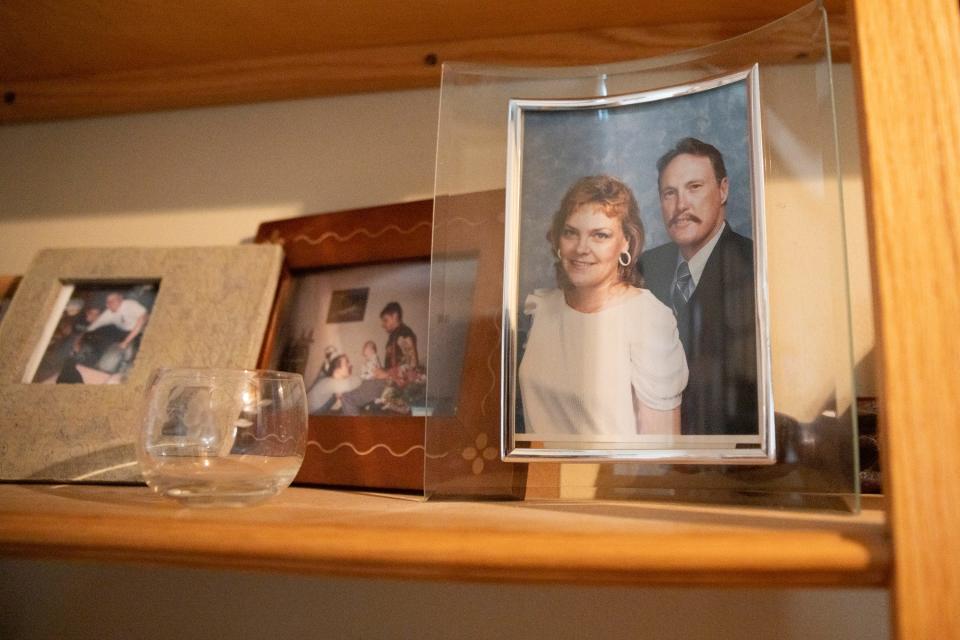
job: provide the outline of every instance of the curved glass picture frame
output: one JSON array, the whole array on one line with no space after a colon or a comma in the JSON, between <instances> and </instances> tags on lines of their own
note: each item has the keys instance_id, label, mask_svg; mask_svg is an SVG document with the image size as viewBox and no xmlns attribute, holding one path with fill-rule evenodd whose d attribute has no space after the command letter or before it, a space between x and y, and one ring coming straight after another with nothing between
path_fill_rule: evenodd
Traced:
<instances>
[{"instance_id":1,"label":"curved glass picture frame","mask_svg":"<svg viewBox=\"0 0 960 640\"><path fill-rule=\"evenodd\" d=\"M814 3L760 29L715 45L645 60L578 68L514 68L460 64L444 66L438 146L429 347L458 353L447 361L462 364L434 376L444 387L427 385L428 405L445 408L446 417L427 418L425 488L432 497L595 498L656 498L858 510L856 427L845 239L827 21L821 5ZM720 149L728 172L726 226L753 240L755 349L757 370L757 444L729 439L707 455L693 439L717 437L706 433L682 434L638 447L634 436L611 442L588 438L530 440L516 423L522 409L510 395L516 368L522 366L529 319L523 308L528 296L539 288L563 289L554 278L558 262L549 224L571 186L582 177L609 175L629 187L637 202L646 237L638 259L634 247L629 260L643 264L650 250L669 243L657 162L687 136ZM647 109L663 111L660 125L629 113ZM518 119L525 134L536 128L536 137L518 141ZM624 132L632 126L642 133L626 140ZM623 130L609 124L613 119L629 121ZM638 269L654 289L647 266Z\"/></svg>"}]
</instances>

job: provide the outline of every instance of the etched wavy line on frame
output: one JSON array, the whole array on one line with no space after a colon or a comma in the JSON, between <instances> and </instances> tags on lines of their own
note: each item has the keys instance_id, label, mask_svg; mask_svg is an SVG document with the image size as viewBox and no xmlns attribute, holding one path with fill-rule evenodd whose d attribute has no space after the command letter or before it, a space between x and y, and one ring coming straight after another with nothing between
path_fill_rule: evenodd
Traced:
<instances>
[{"instance_id":1,"label":"etched wavy line on frame","mask_svg":"<svg viewBox=\"0 0 960 640\"><path fill-rule=\"evenodd\" d=\"M413 445L401 453L395 452L392 448L385 444L379 443L361 452L352 442L342 442L330 449L325 448L317 441L310 440L307 444L308 446L312 445L318 448L324 453L331 454L345 447L352 449L358 456L366 456L378 449L384 449L391 455L398 458L404 457L417 450L425 450L424 445Z\"/></svg>"},{"instance_id":2,"label":"etched wavy line on frame","mask_svg":"<svg viewBox=\"0 0 960 640\"><path fill-rule=\"evenodd\" d=\"M488 356L486 361L487 369L490 375L490 385L487 391L482 398L480 408L482 417L487 417L486 404L487 400L493 392L496 386L496 373L491 361L498 350L496 347L488 354ZM501 329L499 318L494 320L495 329L498 335L500 335Z\"/></svg>"},{"instance_id":3,"label":"etched wavy line on frame","mask_svg":"<svg viewBox=\"0 0 960 640\"><path fill-rule=\"evenodd\" d=\"M312 445L318 448L325 454L331 454L342 448L346 447L351 449L358 455L363 456L368 455L377 449L382 448L386 450L394 457L404 457L417 450L423 450L426 457L432 459L438 459L446 457L450 453L436 454L427 454L424 445L414 445L410 447L405 451L401 453L397 453L386 444L377 444L362 452L351 442L342 442L329 450L316 441L311 440L306 443L308 447Z\"/></svg>"},{"instance_id":4,"label":"etched wavy line on frame","mask_svg":"<svg viewBox=\"0 0 960 640\"><path fill-rule=\"evenodd\" d=\"M255 441L262 442L271 439L273 439L282 444L286 443L294 439L293 436L282 437L277 434L269 434L263 437L251 436Z\"/></svg>"},{"instance_id":5,"label":"etched wavy line on frame","mask_svg":"<svg viewBox=\"0 0 960 640\"><path fill-rule=\"evenodd\" d=\"M363 234L367 236L371 239L375 239L384 234L390 231L405 235L413 233L418 229L425 226L429 229L431 225L429 222L420 222L406 230L396 225L388 225L376 232L371 232L367 228L362 227L344 236L332 231L325 232L318 237L314 238L305 234L299 234L292 237L289 242L303 242L316 246L321 244L331 238L343 243L347 242L359 234Z\"/></svg>"}]
</instances>

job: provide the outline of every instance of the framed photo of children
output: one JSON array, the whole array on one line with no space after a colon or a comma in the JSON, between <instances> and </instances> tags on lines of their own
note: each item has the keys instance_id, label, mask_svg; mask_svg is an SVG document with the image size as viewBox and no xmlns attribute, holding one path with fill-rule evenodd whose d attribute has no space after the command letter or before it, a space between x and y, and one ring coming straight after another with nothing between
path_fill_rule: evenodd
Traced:
<instances>
[{"instance_id":1,"label":"framed photo of children","mask_svg":"<svg viewBox=\"0 0 960 640\"><path fill-rule=\"evenodd\" d=\"M505 401L502 455L508 461L655 461L661 463L769 464L775 462L765 266L763 172L757 66L733 74L647 92L588 99L510 101L505 259L503 376Z\"/></svg>"},{"instance_id":2,"label":"framed photo of children","mask_svg":"<svg viewBox=\"0 0 960 640\"><path fill-rule=\"evenodd\" d=\"M302 373L307 390L310 429L307 454L296 481L302 483L387 489L422 490L428 364L426 345L429 294L432 200L307 216L263 223L258 230L257 241L283 245L289 274L283 280L261 362L263 367Z\"/></svg>"}]
</instances>

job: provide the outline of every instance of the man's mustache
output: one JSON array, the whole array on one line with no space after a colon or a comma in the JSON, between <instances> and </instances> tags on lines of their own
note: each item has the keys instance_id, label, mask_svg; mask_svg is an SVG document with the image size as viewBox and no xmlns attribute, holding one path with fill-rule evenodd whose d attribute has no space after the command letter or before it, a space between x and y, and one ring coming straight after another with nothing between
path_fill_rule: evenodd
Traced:
<instances>
[{"instance_id":1,"label":"man's mustache","mask_svg":"<svg viewBox=\"0 0 960 640\"><path fill-rule=\"evenodd\" d=\"M702 219L690 213L680 212L673 215L670 219L667 226L669 227L675 225L683 220L687 220L691 221L695 223L702 223Z\"/></svg>"}]
</instances>

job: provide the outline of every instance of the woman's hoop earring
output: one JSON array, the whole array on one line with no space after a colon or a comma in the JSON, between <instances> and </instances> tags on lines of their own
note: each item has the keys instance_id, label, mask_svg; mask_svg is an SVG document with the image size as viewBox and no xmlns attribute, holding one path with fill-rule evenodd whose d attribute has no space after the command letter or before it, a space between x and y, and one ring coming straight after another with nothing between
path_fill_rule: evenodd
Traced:
<instances>
[{"instance_id":1,"label":"woman's hoop earring","mask_svg":"<svg viewBox=\"0 0 960 640\"><path fill-rule=\"evenodd\" d=\"M556 253L557 259L558 261L562 261L562 258L559 247L558 249L557 247Z\"/></svg>"},{"instance_id":2,"label":"woman's hoop earring","mask_svg":"<svg viewBox=\"0 0 960 640\"><path fill-rule=\"evenodd\" d=\"M619 264L624 267L628 267L631 263L632 257L630 253L626 251L619 253L618 260ZM624 261L624 256L627 258Z\"/></svg>"}]
</instances>

